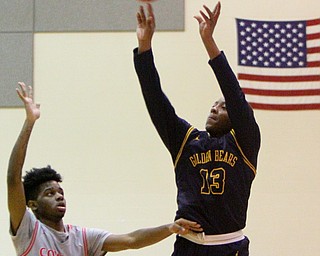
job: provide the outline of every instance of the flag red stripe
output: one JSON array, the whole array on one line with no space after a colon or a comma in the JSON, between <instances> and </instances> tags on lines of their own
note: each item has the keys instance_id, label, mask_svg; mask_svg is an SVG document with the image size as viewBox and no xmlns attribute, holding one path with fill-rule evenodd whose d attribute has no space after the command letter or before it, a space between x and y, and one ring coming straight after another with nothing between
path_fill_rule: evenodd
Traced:
<instances>
[{"instance_id":1,"label":"flag red stripe","mask_svg":"<svg viewBox=\"0 0 320 256\"><path fill-rule=\"evenodd\" d=\"M274 82L299 82L316 81L320 81L320 75L297 76L273 76L259 75L255 75L239 73L238 75L238 79L241 80L257 81Z\"/></svg>"},{"instance_id":2,"label":"flag red stripe","mask_svg":"<svg viewBox=\"0 0 320 256\"><path fill-rule=\"evenodd\" d=\"M307 67L320 67L320 61L311 61L307 63Z\"/></svg>"},{"instance_id":3,"label":"flag red stripe","mask_svg":"<svg viewBox=\"0 0 320 256\"><path fill-rule=\"evenodd\" d=\"M320 89L299 90L272 90L258 89L246 88L242 88L243 92L246 94L254 95L267 96L313 96L320 95Z\"/></svg>"},{"instance_id":4,"label":"flag red stripe","mask_svg":"<svg viewBox=\"0 0 320 256\"><path fill-rule=\"evenodd\" d=\"M313 19L315 20L310 20L306 21L307 26L311 26L318 25L320 24L320 19Z\"/></svg>"},{"instance_id":5,"label":"flag red stripe","mask_svg":"<svg viewBox=\"0 0 320 256\"><path fill-rule=\"evenodd\" d=\"M270 104L254 103L250 103L250 104L254 109L269 110L282 110L286 111L297 110L316 110L320 109L320 104L290 104L286 105L282 104Z\"/></svg>"},{"instance_id":6,"label":"flag red stripe","mask_svg":"<svg viewBox=\"0 0 320 256\"><path fill-rule=\"evenodd\" d=\"M320 33L316 33L312 34L307 34L306 36L307 40L311 40L318 39L320 38Z\"/></svg>"},{"instance_id":7,"label":"flag red stripe","mask_svg":"<svg viewBox=\"0 0 320 256\"><path fill-rule=\"evenodd\" d=\"M319 53L320 51L320 47L311 47L307 49L307 53Z\"/></svg>"}]
</instances>

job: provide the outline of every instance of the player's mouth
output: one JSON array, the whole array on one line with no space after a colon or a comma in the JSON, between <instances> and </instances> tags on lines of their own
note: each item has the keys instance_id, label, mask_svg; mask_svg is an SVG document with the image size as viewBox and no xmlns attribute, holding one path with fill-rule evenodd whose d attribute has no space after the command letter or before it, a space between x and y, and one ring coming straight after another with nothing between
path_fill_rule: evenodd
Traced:
<instances>
[{"instance_id":1,"label":"player's mouth","mask_svg":"<svg viewBox=\"0 0 320 256\"><path fill-rule=\"evenodd\" d=\"M208 118L212 120L217 121L217 115L209 115L209 117Z\"/></svg>"},{"instance_id":2,"label":"player's mouth","mask_svg":"<svg viewBox=\"0 0 320 256\"><path fill-rule=\"evenodd\" d=\"M58 204L57 207L58 211L63 212L67 211L66 210L66 205L64 204Z\"/></svg>"}]
</instances>

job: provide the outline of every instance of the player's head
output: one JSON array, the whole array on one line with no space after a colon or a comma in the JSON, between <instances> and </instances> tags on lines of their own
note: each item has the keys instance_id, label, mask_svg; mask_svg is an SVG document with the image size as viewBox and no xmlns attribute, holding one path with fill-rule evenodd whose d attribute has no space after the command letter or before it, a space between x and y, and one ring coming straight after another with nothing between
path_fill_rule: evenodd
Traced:
<instances>
[{"instance_id":1,"label":"player's head","mask_svg":"<svg viewBox=\"0 0 320 256\"><path fill-rule=\"evenodd\" d=\"M206 127L205 125L206 130L211 136L218 137L223 135L227 133L231 130L231 122L228 115L224 98L220 98L219 100L215 102L211 108L209 115L206 122Z\"/></svg>"},{"instance_id":2,"label":"player's head","mask_svg":"<svg viewBox=\"0 0 320 256\"><path fill-rule=\"evenodd\" d=\"M66 204L63 190L60 186L60 182L62 182L62 176L49 166L42 168L34 168L26 172L26 174L23 178L23 183L25 195L27 206L31 208L37 217L45 216L50 215L57 217L58 219L63 217L66 209Z\"/></svg>"}]
</instances>

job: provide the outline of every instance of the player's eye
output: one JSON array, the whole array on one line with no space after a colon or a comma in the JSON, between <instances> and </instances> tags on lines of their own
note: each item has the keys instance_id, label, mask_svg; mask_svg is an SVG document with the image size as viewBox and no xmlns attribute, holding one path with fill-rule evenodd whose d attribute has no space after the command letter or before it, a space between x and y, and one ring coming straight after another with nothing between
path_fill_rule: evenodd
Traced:
<instances>
[{"instance_id":1,"label":"player's eye","mask_svg":"<svg viewBox=\"0 0 320 256\"><path fill-rule=\"evenodd\" d=\"M47 190L45 193L46 196L53 196L54 195L54 191L50 190Z\"/></svg>"}]
</instances>

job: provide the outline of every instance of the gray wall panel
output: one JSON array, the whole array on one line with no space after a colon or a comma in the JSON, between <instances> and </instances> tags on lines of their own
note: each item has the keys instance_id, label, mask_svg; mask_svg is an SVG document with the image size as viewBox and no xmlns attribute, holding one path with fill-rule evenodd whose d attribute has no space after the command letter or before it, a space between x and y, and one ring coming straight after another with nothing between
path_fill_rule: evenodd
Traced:
<instances>
[{"instance_id":1,"label":"gray wall panel","mask_svg":"<svg viewBox=\"0 0 320 256\"><path fill-rule=\"evenodd\" d=\"M17 86L17 82L23 81L31 85L33 74L33 62L32 64L33 56L33 33L0 33L0 56L1 64L0 75L1 79L0 88L0 101L2 107L9 107L22 106L21 102L18 98L16 94L15 89Z\"/></svg>"},{"instance_id":2,"label":"gray wall panel","mask_svg":"<svg viewBox=\"0 0 320 256\"><path fill-rule=\"evenodd\" d=\"M33 0L0 0L0 32L33 32Z\"/></svg>"},{"instance_id":3,"label":"gray wall panel","mask_svg":"<svg viewBox=\"0 0 320 256\"><path fill-rule=\"evenodd\" d=\"M61 32L68 31L72 32L83 31L131 31L135 30L136 21L135 18L139 3L135 0L67 0L69 1L61 0L35 0L35 32ZM153 4L157 15L157 30L184 30L184 0L162 0Z\"/></svg>"}]
</instances>

